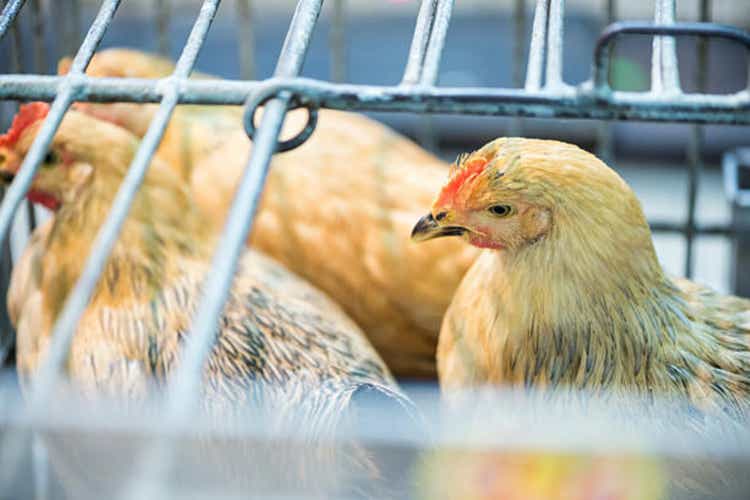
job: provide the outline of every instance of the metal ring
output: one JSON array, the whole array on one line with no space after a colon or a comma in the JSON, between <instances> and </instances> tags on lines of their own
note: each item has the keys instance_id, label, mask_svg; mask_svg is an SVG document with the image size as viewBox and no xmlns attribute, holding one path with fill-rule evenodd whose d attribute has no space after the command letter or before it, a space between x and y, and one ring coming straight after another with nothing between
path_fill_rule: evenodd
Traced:
<instances>
[{"instance_id":1,"label":"metal ring","mask_svg":"<svg viewBox=\"0 0 750 500\"><path fill-rule=\"evenodd\" d=\"M292 110L300 108L306 109L308 117L305 126L297 135L290 139L276 142L275 152L285 152L296 148L303 144L312 134L316 127L318 119L318 107L314 105L309 101L303 101L298 94L295 94L277 85L272 85L264 89L260 89L249 97L245 105L244 124L246 133L252 141L257 131L255 124L255 115L258 109L270 100L276 98L287 100L287 106L288 110Z\"/></svg>"}]
</instances>

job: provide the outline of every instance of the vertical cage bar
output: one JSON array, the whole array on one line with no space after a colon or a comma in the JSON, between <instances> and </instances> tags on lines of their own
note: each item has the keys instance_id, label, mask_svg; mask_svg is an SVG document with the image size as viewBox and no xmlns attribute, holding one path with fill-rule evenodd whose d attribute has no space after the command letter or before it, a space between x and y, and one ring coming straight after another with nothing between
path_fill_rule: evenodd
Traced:
<instances>
[{"instance_id":1,"label":"vertical cage bar","mask_svg":"<svg viewBox=\"0 0 750 500\"><path fill-rule=\"evenodd\" d=\"M24 51L22 34L20 25L20 18L18 22L14 23L10 28L11 33L10 56L10 68L13 73L24 73L23 52Z\"/></svg>"},{"instance_id":2,"label":"vertical cage bar","mask_svg":"<svg viewBox=\"0 0 750 500\"><path fill-rule=\"evenodd\" d=\"M597 148L597 155L606 163L613 167L614 159L612 128L610 121L599 121L596 130L597 136L596 140ZM606 5L606 9L605 26L615 22L616 17L617 5L616 0L607 0ZM610 62L608 66L609 70L609 74L607 80L611 85L613 60L615 48L613 44L607 48L608 54L607 58Z\"/></svg>"},{"instance_id":3,"label":"vertical cage bar","mask_svg":"<svg viewBox=\"0 0 750 500\"><path fill-rule=\"evenodd\" d=\"M7 360L13 346L15 338L15 333L8 314L7 307L0 307L0 370ZM10 280L12 268L12 263L10 247L10 240L6 238L2 243L0 250L0 286L0 300L3 304L7 304L7 294L8 290L7 286Z\"/></svg>"},{"instance_id":4,"label":"vertical cage bar","mask_svg":"<svg viewBox=\"0 0 750 500\"><path fill-rule=\"evenodd\" d=\"M439 67L447 33L452 13L453 4L453 0L439 0L430 35L429 41L419 82L421 85L434 86L438 80Z\"/></svg>"},{"instance_id":5,"label":"vertical cage bar","mask_svg":"<svg viewBox=\"0 0 750 500\"><path fill-rule=\"evenodd\" d=\"M652 69L652 79L651 88L654 93L678 93L680 90L675 38L670 36L655 36L653 40ZM668 25L674 24L675 18L675 0L655 0L655 24Z\"/></svg>"},{"instance_id":6,"label":"vertical cage bar","mask_svg":"<svg viewBox=\"0 0 750 500\"><path fill-rule=\"evenodd\" d=\"M157 34L158 37L157 42L158 53L163 56L168 57L170 53L170 41L169 28L170 12L171 10L169 0L156 0L155 4L156 14L155 18Z\"/></svg>"},{"instance_id":7,"label":"vertical cage bar","mask_svg":"<svg viewBox=\"0 0 750 500\"><path fill-rule=\"evenodd\" d=\"M0 342L0 367L8 355L12 356L15 342L15 332L10 322L10 319L7 313L7 309L4 305L7 299L7 287L9 286L12 269L12 258L10 250L10 242L7 238L3 243L2 247L3 253L1 267L2 265L2 280L0 284L3 288L1 310L2 308L2 326L3 330ZM21 32L18 21L10 26L11 35L10 40L10 71L13 73L23 73L23 68L22 50L23 51ZM3 200L7 193L7 188L3 188ZM13 110L18 109L14 103Z\"/></svg>"},{"instance_id":8,"label":"vertical cage bar","mask_svg":"<svg viewBox=\"0 0 750 500\"><path fill-rule=\"evenodd\" d=\"M34 66L35 73L42 74L47 72L48 66L48 62L44 45L44 37L45 33L44 26L44 13L42 9L42 0L32 0L30 9L33 38Z\"/></svg>"},{"instance_id":9,"label":"vertical cage bar","mask_svg":"<svg viewBox=\"0 0 750 500\"><path fill-rule=\"evenodd\" d=\"M419 71L420 75L417 84L428 86L434 86L437 82L439 71L439 66L449 25L452 12L453 0L439 0L434 16L422 65ZM435 118L431 115L426 115L420 118L419 142L425 148L431 151L436 151L438 147L435 128Z\"/></svg>"},{"instance_id":10,"label":"vertical cage bar","mask_svg":"<svg viewBox=\"0 0 750 500\"><path fill-rule=\"evenodd\" d=\"M43 0L32 0L31 8L32 20L33 43L34 59L34 71L38 74L43 74L47 72L48 64L44 42L44 15L41 4ZM33 232L37 225L36 214L34 206L30 201L25 200L29 231Z\"/></svg>"},{"instance_id":11,"label":"vertical cage bar","mask_svg":"<svg viewBox=\"0 0 750 500\"><path fill-rule=\"evenodd\" d=\"M176 368L168 391L166 411L163 421L164 428L176 433L188 424L191 412L199 397L202 369L216 339L219 318L229 294L240 256L244 250L258 206L271 158L286 114L289 96L284 95L269 102L265 107L261 123L257 130L250 158L241 179L211 263L211 271L205 279L202 296L184 347L182 360ZM292 77L298 75L302 67L323 0L299 0L274 72L276 77ZM156 483L170 468L173 455L168 436L161 434L136 465L136 471L129 485L125 498L132 499L159 497L159 488Z\"/></svg>"},{"instance_id":12,"label":"vertical cage bar","mask_svg":"<svg viewBox=\"0 0 750 500\"><path fill-rule=\"evenodd\" d=\"M72 45L69 53L74 53L80 45L81 41L82 27L82 14L80 0L70 0L71 32L71 39Z\"/></svg>"},{"instance_id":13,"label":"vertical cage bar","mask_svg":"<svg viewBox=\"0 0 750 500\"><path fill-rule=\"evenodd\" d=\"M197 396L203 364L215 340L216 326L230 289L239 258L247 240L276 142L286 111L287 99L273 99L266 106L250 158L235 196L212 262L212 273L207 277L202 298L186 343L183 361L178 367L169 398L169 414L178 419L182 418ZM292 20L274 72L275 77L292 77L298 75L301 70L323 0L300 0Z\"/></svg>"},{"instance_id":14,"label":"vertical cage bar","mask_svg":"<svg viewBox=\"0 0 750 500\"><path fill-rule=\"evenodd\" d=\"M237 26L239 65L241 78L245 80L250 80L254 78L256 73L255 62L255 40L252 5L251 0L236 0L236 9L239 21Z\"/></svg>"},{"instance_id":15,"label":"vertical cage bar","mask_svg":"<svg viewBox=\"0 0 750 500\"><path fill-rule=\"evenodd\" d=\"M525 0L515 0L513 12L514 25L513 58L513 70L512 79L514 88L522 88L524 81L523 69L524 64L525 48L524 42L525 38L526 6Z\"/></svg>"},{"instance_id":16,"label":"vertical cage bar","mask_svg":"<svg viewBox=\"0 0 750 500\"><path fill-rule=\"evenodd\" d=\"M549 6L550 0L537 0L534 16L528 59L525 85L524 87L526 91L537 91L541 88L544 63L544 58L547 39L547 30Z\"/></svg>"},{"instance_id":17,"label":"vertical cage bar","mask_svg":"<svg viewBox=\"0 0 750 500\"><path fill-rule=\"evenodd\" d=\"M74 40L75 22L73 18L74 16L73 0L59 0L60 11L57 13L61 16L59 19L61 25L63 50L65 54L70 54L75 51L76 45Z\"/></svg>"},{"instance_id":18,"label":"vertical cage bar","mask_svg":"<svg viewBox=\"0 0 750 500\"><path fill-rule=\"evenodd\" d=\"M26 0L9 0L0 14L0 41L3 38L8 28L14 21L20 9L24 4Z\"/></svg>"},{"instance_id":19,"label":"vertical cage bar","mask_svg":"<svg viewBox=\"0 0 750 500\"><path fill-rule=\"evenodd\" d=\"M406 67L404 73L402 80L402 84L409 85L415 84L419 81L421 74L421 70L431 34L432 26L437 4L437 0L422 0L417 18Z\"/></svg>"},{"instance_id":20,"label":"vertical cage bar","mask_svg":"<svg viewBox=\"0 0 750 500\"><path fill-rule=\"evenodd\" d=\"M329 41L331 52L331 79L335 82L344 82L346 78L346 62L347 56L346 51L345 28L345 0L333 0L332 21Z\"/></svg>"},{"instance_id":21,"label":"vertical cage bar","mask_svg":"<svg viewBox=\"0 0 750 500\"><path fill-rule=\"evenodd\" d=\"M515 0L513 10L513 18L514 22L513 33L513 64L512 83L514 88L522 88L524 81L523 67L525 59L524 46L526 27L526 4L525 0ZM509 136L519 136L522 132L522 119L519 117L513 117L510 122L509 131Z\"/></svg>"},{"instance_id":22,"label":"vertical cage bar","mask_svg":"<svg viewBox=\"0 0 750 500\"><path fill-rule=\"evenodd\" d=\"M564 17L565 0L552 0L549 12L547 54L545 88L556 89L564 84L562 74L563 66Z\"/></svg>"},{"instance_id":23,"label":"vertical cage bar","mask_svg":"<svg viewBox=\"0 0 750 500\"><path fill-rule=\"evenodd\" d=\"M74 89L70 83L70 78L82 75L122 0L104 0L84 40L76 54L67 77L63 81L46 117L14 180L8 188L0 206L0 241L4 247L13 217L24 198L58 127L65 113L74 100ZM27 419L34 422L45 410L47 400L53 389L58 375L66 359L70 338L60 335L61 322L57 320L45 361L40 367L30 391L26 412ZM25 446L28 436L28 430L19 430L14 433L8 433L3 440L0 450L0 463L4 464L0 469L0 492L9 484L17 472L21 460L25 454Z\"/></svg>"},{"instance_id":24,"label":"vertical cage bar","mask_svg":"<svg viewBox=\"0 0 750 500\"><path fill-rule=\"evenodd\" d=\"M688 173L687 202L687 218L685 230L686 253L684 273L686 277L692 278L694 273L694 244L696 229L696 209L698 189L700 184L700 178L703 167L702 154L704 136L702 126L693 124L691 128L691 133L687 152L689 167ZM708 77L708 39L700 36L697 40L697 61L695 79L697 91L702 94L707 91ZM699 18L701 22L709 22L711 17L711 0L701 0Z\"/></svg>"},{"instance_id":25,"label":"vertical cage bar","mask_svg":"<svg viewBox=\"0 0 750 500\"><path fill-rule=\"evenodd\" d=\"M46 447L42 439L39 435L35 435L32 439L32 461L34 489L34 496L35 500L46 500L50 498L50 486L49 481L50 477L49 460Z\"/></svg>"}]
</instances>

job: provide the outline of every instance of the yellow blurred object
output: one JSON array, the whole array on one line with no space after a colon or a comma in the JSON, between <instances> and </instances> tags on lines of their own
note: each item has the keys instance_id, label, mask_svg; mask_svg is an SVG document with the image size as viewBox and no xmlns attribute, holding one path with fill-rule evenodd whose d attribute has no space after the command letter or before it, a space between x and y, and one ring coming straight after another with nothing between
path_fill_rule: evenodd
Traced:
<instances>
[{"instance_id":1,"label":"yellow blurred object","mask_svg":"<svg viewBox=\"0 0 750 500\"><path fill-rule=\"evenodd\" d=\"M425 457L417 472L418 482L418 497L426 499L466 499L541 500L556 498L575 500L648 500L664 498L667 490L666 476L657 459L643 456L597 456L555 453L472 451L442 449L433 452Z\"/></svg>"}]
</instances>

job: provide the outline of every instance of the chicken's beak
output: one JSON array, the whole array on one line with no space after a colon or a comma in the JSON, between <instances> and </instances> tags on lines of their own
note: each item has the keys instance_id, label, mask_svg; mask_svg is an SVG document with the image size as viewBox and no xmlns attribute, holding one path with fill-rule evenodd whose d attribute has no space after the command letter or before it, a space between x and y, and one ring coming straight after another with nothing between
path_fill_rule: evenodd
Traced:
<instances>
[{"instance_id":1,"label":"chicken's beak","mask_svg":"<svg viewBox=\"0 0 750 500\"><path fill-rule=\"evenodd\" d=\"M465 228L458 226L440 226L431 213L421 217L414 227L411 233L411 237L412 241L419 242L441 237L450 236L461 236L467 231Z\"/></svg>"}]
</instances>

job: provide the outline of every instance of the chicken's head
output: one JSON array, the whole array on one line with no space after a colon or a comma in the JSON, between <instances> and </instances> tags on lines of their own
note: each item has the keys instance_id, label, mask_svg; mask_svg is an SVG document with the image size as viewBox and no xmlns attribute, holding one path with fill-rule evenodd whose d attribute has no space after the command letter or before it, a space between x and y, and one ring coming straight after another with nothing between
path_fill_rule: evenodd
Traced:
<instances>
[{"instance_id":1,"label":"chicken's head","mask_svg":"<svg viewBox=\"0 0 750 500\"><path fill-rule=\"evenodd\" d=\"M586 238L585 232L604 228L610 232L616 227L631 227L650 236L638 201L626 183L612 170L594 156L576 146L556 141L516 138L501 138L468 155L461 157L451 169L450 178L438 195L429 214L420 219L412 231L412 240L421 241L443 236L461 236L474 246L499 250L515 250L529 247L562 231ZM604 236L614 242L619 236Z\"/></svg>"},{"instance_id":2,"label":"chicken's head","mask_svg":"<svg viewBox=\"0 0 750 500\"><path fill-rule=\"evenodd\" d=\"M56 210L67 201L73 200L80 195L81 191L92 180L95 164L100 171L107 170L121 176L124 167L106 169L107 164L114 166L129 164L128 159L132 157L136 142L132 135L118 127L75 111L69 111L65 116L44 157L28 193L28 198L33 202L41 204L50 209ZM0 179L6 183L12 182L40 129L49 109L47 103L35 102L21 107L8 132L0 136Z\"/></svg>"}]
</instances>

